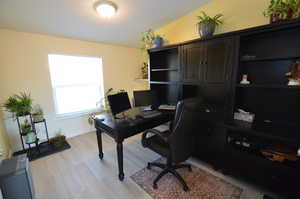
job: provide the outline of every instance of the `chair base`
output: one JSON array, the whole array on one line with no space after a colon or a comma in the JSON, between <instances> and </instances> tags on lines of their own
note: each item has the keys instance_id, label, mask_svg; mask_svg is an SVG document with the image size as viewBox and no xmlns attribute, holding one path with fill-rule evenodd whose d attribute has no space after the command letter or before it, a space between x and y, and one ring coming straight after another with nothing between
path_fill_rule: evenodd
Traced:
<instances>
[{"instance_id":1,"label":"chair base","mask_svg":"<svg viewBox=\"0 0 300 199\"><path fill-rule=\"evenodd\" d=\"M157 183L162 177L168 173L172 174L182 185L183 187L183 189L186 193L189 189L189 188L184 180L181 176L176 170L182 168L187 168L191 173L192 171L191 165L187 164L181 164L175 165L156 163L148 163L147 168L149 169L152 167L157 167L163 169L163 170L156 178L153 183L153 188L156 189L157 189Z\"/></svg>"}]
</instances>

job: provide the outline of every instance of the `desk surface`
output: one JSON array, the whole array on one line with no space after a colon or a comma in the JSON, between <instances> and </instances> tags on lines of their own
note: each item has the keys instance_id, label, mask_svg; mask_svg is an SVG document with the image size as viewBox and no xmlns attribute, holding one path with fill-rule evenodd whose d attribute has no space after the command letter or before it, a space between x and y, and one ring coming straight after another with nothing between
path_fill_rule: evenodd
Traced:
<instances>
[{"instance_id":1,"label":"desk surface","mask_svg":"<svg viewBox=\"0 0 300 199\"><path fill-rule=\"evenodd\" d=\"M117 141L121 141L127 138L142 132L145 130L149 129L167 122L173 119L174 115L174 111L157 111L161 114L154 116L150 118L145 118L140 116L142 112L141 108L133 108L125 112L125 119L115 119L111 113L105 113L95 116L95 127L106 133L112 137Z\"/></svg>"}]
</instances>

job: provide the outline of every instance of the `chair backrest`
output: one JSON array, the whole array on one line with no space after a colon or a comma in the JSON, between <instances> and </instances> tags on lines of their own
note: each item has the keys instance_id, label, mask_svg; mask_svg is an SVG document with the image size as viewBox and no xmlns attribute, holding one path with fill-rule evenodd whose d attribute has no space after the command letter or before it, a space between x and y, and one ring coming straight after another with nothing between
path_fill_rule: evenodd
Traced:
<instances>
[{"instance_id":1,"label":"chair backrest","mask_svg":"<svg viewBox=\"0 0 300 199\"><path fill-rule=\"evenodd\" d=\"M172 127L172 132L169 139L169 142L171 150L171 154L172 162L177 163L187 160L191 156L194 151L195 135L197 131L197 127L202 124L199 124L199 117L197 109L197 106L199 103L197 99L189 99L182 101L178 102L176 109L176 112Z\"/></svg>"},{"instance_id":2,"label":"chair backrest","mask_svg":"<svg viewBox=\"0 0 300 199\"><path fill-rule=\"evenodd\" d=\"M119 94L109 95L108 97L108 101L113 115L115 115L122 112L127 110L131 108L131 106L129 98L127 92L117 93Z\"/></svg>"},{"instance_id":3,"label":"chair backrest","mask_svg":"<svg viewBox=\"0 0 300 199\"><path fill-rule=\"evenodd\" d=\"M142 90L138 91L134 91L133 93L135 104L136 107L141 106L149 106L151 105L154 109L158 107L159 105L158 97L156 91L152 90Z\"/></svg>"}]
</instances>

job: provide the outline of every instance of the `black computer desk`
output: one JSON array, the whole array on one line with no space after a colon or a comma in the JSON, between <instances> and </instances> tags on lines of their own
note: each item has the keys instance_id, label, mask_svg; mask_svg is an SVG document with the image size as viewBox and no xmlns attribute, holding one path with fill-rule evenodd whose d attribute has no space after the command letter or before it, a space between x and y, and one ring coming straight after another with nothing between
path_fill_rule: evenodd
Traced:
<instances>
[{"instance_id":1,"label":"black computer desk","mask_svg":"<svg viewBox=\"0 0 300 199\"><path fill-rule=\"evenodd\" d=\"M117 147L118 164L119 172L119 180L122 181L124 180L123 161L123 142L125 139L143 132L144 131L155 127L170 121L174 118L175 111L161 111L160 110L161 114L150 118L137 117L141 112L141 108L134 108L127 111L125 119L117 119L110 113L106 113L95 116L95 124L99 153L99 157L102 161L103 158L102 141L101 133L105 133L114 139L116 143Z\"/></svg>"}]
</instances>

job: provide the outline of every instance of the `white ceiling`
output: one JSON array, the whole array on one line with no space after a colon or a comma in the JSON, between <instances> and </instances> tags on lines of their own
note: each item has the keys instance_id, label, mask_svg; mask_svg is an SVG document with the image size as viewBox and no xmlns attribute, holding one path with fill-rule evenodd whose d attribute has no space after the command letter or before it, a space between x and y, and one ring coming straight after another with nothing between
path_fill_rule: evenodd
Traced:
<instances>
[{"instance_id":1,"label":"white ceiling","mask_svg":"<svg viewBox=\"0 0 300 199\"><path fill-rule=\"evenodd\" d=\"M117 15L109 19L104 19L99 16L93 8L93 4L94 0L0 0L0 28L5 28L20 31L39 33L91 41L125 45L138 47L141 32L150 28L154 29L163 26L197 8L210 0L113 0L118 6L118 10Z\"/></svg>"}]
</instances>

